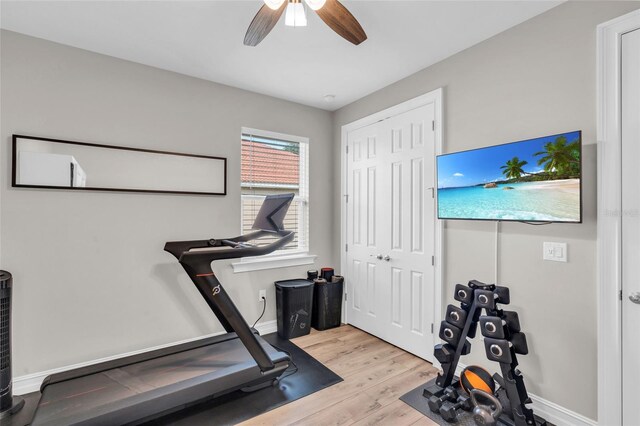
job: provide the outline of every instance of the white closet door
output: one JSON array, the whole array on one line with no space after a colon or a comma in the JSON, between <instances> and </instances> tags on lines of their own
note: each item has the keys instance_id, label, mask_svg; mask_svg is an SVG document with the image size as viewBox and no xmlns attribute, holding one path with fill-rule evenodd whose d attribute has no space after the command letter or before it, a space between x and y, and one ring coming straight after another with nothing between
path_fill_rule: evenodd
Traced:
<instances>
[{"instance_id":1,"label":"white closet door","mask_svg":"<svg viewBox=\"0 0 640 426\"><path fill-rule=\"evenodd\" d=\"M434 185L434 162L435 136L432 126L435 112L434 105L430 104L348 133L347 183L349 199L347 205L347 283L348 287L347 316L348 322L397 346L428 360L432 360L433 344L432 324L434 320L434 269L432 262L435 223L434 206L431 189Z\"/></svg>"}]
</instances>

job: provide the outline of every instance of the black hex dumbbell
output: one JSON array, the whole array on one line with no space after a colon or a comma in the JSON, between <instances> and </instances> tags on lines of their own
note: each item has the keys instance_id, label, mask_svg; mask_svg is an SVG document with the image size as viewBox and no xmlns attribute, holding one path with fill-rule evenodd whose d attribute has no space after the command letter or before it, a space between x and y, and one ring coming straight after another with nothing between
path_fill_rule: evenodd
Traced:
<instances>
[{"instance_id":1,"label":"black hex dumbbell","mask_svg":"<svg viewBox=\"0 0 640 426\"><path fill-rule=\"evenodd\" d=\"M484 341L485 347L486 355L488 359L497 362L510 364L512 362L511 351L511 344L509 341L502 339L496 339L485 337Z\"/></svg>"},{"instance_id":2,"label":"black hex dumbbell","mask_svg":"<svg viewBox=\"0 0 640 426\"><path fill-rule=\"evenodd\" d=\"M519 332L521 330L520 325L519 318L517 312L513 311L508 311L504 310L506 311L502 311L502 318L505 322L511 333Z\"/></svg>"},{"instance_id":3,"label":"black hex dumbbell","mask_svg":"<svg viewBox=\"0 0 640 426\"><path fill-rule=\"evenodd\" d=\"M449 386L444 389L443 394L439 397L433 394L428 400L428 406L432 412L439 413L440 408L445 401L455 401L458 397L458 392L453 386Z\"/></svg>"},{"instance_id":4,"label":"black hex dumbbell","mask_svg":"<svg viewBox=\"0 0 640 426\"><path fill-rule=\"evenodd\" d=\"M479 320L480 324L481 332L483 336L488 337L499 339L503 339L506 337L504 327L506 325L506 321L499 317L489 316L481 316Z\"/></svg>"},{"instance_id":5,"label":"black hex dumbbell","mask_svg":"<svg viewBox=\"0 0 640 426\"><path fill-rule=\"evenodd\" d=\"M462 330L454 325L450 324L446 321L442 321L440 326L439 337L446 342L453 346L457 348L459 341L461 336Z\"/></svg>"},{"instance_id":6,"label":"black hex dumbbell","mask_svg":"<svg viewBox=\"0 0 640 426\"><path fill-rule=\"evenodd\" d=\"M447 401L443 402L439 410L440 415L444 420L448 422L452 422L456 421L458 413L457 410L461 409L465 411L470 411L473 407L473 405L470 396L465 394L463 394L458 396L457 400L455 402Z\"/></svg>"},{"instance_id":7,"label":"black hex dumbbell","mask_svg":"<svg viewBox=\"0 0 640 426\"><path fill-rule=\"evenodd\" d=\"M484 308L488 310L494 310L496 306L496 303L506 304L510 304L510 296L508 287L504 287L496 286L494 290L484 290L480 289L475 291L475 297L476 305L481 308Z\"/></svg>"},{"instance_id":8,"label":"black hex dumbbell","mask_svg":"<svg viewBox=\"0 0 640 426\"><path fill-rule=\"evenodd\" d=\"M467 312L463 309L460 308L453 305L448 305L447 307L446 314L445 318L447 322L458 327L462 329L464 327L467 316Z\"/></svg>"},{"instance_id":9,"label":"black hex dumbbell","mask_svg":"<svg viewBox=\"0 0 640 426\"><path fill-rule=\"evenodd\" d=\"M477 289L492 290L495 288L495 284L488 284L481 282L477 280L471 280L468 282L468 286L473 289Z\"/></svg>"},{"instance_id":10,"label":"black hex dumbbell","mask_svg":"<svg viewBox=\"0 0 640 426\"><path fill-rule=\"evenodd\" d=\"M456 348L449 344L437 344L434 348L434 355L437 360L442 364L451 363L453 359L455 352Z\"/></svg>"},{"instance_id":11,"label":"black hex dumbbell","mask_svg":"<svg viewBox=\"0 0 640 426\"><path fill-rule=\"evenodd\" d=\"M505 325L511 335L520 332L520 325L517 313L512 311L503 311L501 317L485 316L481 316L479 320L482 334L483 336L501 339L506 338Z\"/></svg>"},{"instance_id":12,"label":"black hex dumbbell","mask_svg":"<svg viewBox=\"0 0 640 426\"><path fill-rule=\"evenodd\" d=\"M466 305L471 305L473 301L474 290L469 287L465 286L461 284L456 284L454 294L454 299Z\"/></svg>"},{"instance_id":13,"label":"black hex dumbbell","mask_svg":"<svg viewBox=\"0 0 640 426\"><path fill-rule=\"evenodd\" d=\"M513 346L514 350L517 354L526 355L528 354L528 345L526 340L526 336L523 332L518 332L512 334L510 338L510 342Z\"/></svg>"}]
</instances>

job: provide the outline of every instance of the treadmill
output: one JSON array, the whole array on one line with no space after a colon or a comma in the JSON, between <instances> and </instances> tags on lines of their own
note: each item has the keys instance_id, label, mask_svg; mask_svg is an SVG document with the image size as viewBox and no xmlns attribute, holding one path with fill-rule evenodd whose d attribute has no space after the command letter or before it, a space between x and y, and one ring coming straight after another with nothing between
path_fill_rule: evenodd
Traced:
<instances>
[{"instance_id":1,"label":"treadmill","mask_svg":"<svg viewBox=\"0 0 640 426\"><path fill-rule=\"evenodd\" d=\"M41 386L41 396L31 425L105 425L140 424L236 390L252 391L275 384L291 363L289 355L278 350L261 338L256 330L250 328L212 271L211 262L216 260L265 255L283 247L294 239L294 232L284 230L283 221L294 194L266 196L254 224L255 232L233 238L167 242L164 249L177 258L225 330L224 334L88 366L48 376ZM256 245L249 242L267 238L267 244Z\"/></svg>"}]
</instances>

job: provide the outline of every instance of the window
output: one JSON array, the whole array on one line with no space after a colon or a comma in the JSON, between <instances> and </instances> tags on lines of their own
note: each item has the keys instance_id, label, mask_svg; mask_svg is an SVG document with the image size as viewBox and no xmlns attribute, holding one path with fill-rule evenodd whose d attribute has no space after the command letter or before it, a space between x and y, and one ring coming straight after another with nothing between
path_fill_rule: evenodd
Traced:
<instances>
[{"instance_id":1,"label":"window","mask_svg":"<svg viewBox=\"0 0 640 426\"><path fill-rule=\"evenodd\" d=\"M243 129L241 156L242 234L251 232L251 227L266 195L282 193L294 193L295 197L284 220L285 229L296 231L295 239L276 254L283 255L309 252L309 222L308 139L297 137L247 129Z\"/></svg>"}]
</instances>

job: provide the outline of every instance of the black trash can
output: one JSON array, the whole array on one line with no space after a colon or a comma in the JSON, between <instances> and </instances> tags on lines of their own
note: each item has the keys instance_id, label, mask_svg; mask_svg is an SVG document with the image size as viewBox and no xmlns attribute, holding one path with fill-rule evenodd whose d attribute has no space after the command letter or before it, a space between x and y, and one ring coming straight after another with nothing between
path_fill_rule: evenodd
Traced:
<instances>
[{"instance_id":1,"label":"black trash can","mask_svg":"<svg viewBox=\"0 0 640 426\"><path fill-rule=\"evenodd\" d=\"M309 334L311 325L311 318L313 303L313 283L305 279L293 279L289 280L275 281L276 292L277 326L279 336L285 339L289 339Z\"/></svg>"},{"instance_id":2,"label":"black trash can","mask_svg":"<svg viewBox=\"0 0 640 426\"><path fill-rule=\"evenodd\" d=\"M317 330L324 330L340 326L341 322L341 315L344 279L342 276L333 276L330 282L314 284L314 294L311 325Z\"/></svg>"}]
</instances>

